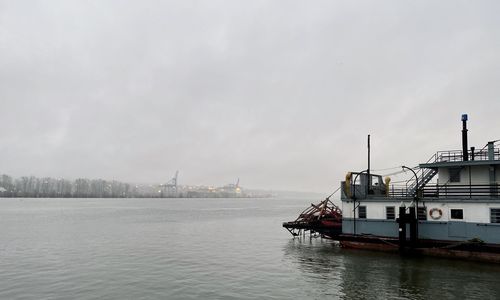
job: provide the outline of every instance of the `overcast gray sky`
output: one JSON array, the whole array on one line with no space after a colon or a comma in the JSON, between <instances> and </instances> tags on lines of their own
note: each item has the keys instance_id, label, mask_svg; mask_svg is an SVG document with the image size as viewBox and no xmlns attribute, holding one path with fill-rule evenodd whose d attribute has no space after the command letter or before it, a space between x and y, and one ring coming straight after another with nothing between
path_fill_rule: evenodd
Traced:
<instances>
[{"instance_id":1,"label":"overcast gray sky","mask_svg":"<svg viewBox=\"0 0 500 300\"><path fill-rule=\"evenodd\" d=\"M179 169L179 184L224 184L240 178L244 187L327 192L336 188L347 171L364 169L366 165L366 134L372 134L372 166L376 169L425 161L437 150L460 148L461 112L469 113L470 146L482 147L489 140L500 138L500 2L493 1L104 1L0 1L0 173L75 178L80 177L114 179L133 182L165 182Z\"/></svg>"}]
</instances>

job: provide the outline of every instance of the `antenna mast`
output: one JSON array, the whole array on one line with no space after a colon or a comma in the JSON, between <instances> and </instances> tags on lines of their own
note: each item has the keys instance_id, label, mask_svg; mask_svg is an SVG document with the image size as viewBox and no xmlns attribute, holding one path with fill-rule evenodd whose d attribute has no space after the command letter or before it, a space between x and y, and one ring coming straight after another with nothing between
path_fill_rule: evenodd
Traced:
<instances>
[{"instance_id":1,"label":"antenna mast","mask_svg":"<svg viewBox=\"0 0 500 300\"><path fill-rule=\"evenodd\" d=\"M370 134L369 134L367 139L368 157L367 177L367 196L369 192L371 187L371 183L370 168Z\"/></svg>"}]
</instances>

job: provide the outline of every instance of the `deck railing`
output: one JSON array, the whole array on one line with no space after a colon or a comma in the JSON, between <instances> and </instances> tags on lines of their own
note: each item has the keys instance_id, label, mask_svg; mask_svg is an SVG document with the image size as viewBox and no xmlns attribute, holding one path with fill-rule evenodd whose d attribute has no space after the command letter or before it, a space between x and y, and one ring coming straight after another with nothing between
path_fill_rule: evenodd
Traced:
<instances>
[{"instance_id":1,"label":"deck railing","mask_svg":"<svg viewBox=\"0 0 500 300\"><path fill-rule=\"evenodd\" d=\"M428 184L423 188L418 190L417 196L418 194L419 199L432 198L468 198L473 199L496 198L500 198L500 184L488 184L454 185L446 185ZM404 186L391 186L389 189L388 196L396 198L412 198L413 196L410 189Z\"/></svg>"},{"instance_id":2,"label":"deck railing","mask_svg":"<svg viewBox=\"0 0 500 300\"><path fill-rule=\"evenodd\" d=\"M433 162L454 162L463 161L463 150L449 150L447 151L439 151L434 155L435 161ZM468 156L469 160L477 160L479 161L490 160L489 154L487 148L482 150L475 150L473 154L471 150L468 151ZM493 148L493 160L500 160L500 148Z\"/></svg>"}]
</instances>

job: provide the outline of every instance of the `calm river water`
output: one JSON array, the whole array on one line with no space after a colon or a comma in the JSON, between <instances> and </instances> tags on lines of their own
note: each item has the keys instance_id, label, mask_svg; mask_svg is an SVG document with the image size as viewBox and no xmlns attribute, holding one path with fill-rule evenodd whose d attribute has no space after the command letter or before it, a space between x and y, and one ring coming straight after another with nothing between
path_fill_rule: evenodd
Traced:
<instances>
[{"instance_id":1,"label":"calm river water","mask_svg":"<svg viewBox=\"0 0 500 300\"><path fill-rule=\"evenodd\" d=\"M500 266L433 258L402 258L396 254L340 249L329 241L318 239L292 239L290 234L280 226L282 222L294 219L303 208L319 199L0 199L0 299L333 299L431 299L500 299Z\"/></svg>"}]
</instances>

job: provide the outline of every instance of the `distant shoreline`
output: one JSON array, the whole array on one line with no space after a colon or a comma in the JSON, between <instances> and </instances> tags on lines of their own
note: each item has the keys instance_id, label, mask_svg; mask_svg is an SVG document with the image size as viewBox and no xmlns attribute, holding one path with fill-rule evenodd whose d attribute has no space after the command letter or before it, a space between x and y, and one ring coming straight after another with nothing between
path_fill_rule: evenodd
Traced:
<instances>
[{"instance_id":1,"label":"distant shoreline","mask_svg":"<svg viewBox=\"0 0 500 300\"><path fill-rule=\"evenodd\" d=\"M17 179L5 174L0 176L0 197L5 198L268 198L272 197L272 193L266 191L252 190L244 190L238 185L231 184L220 187L206 186L197 186L193 185L189 186L182 185L160 184L137 184L120 182L115 180L92 179L80 178L74 180L60 179L48 177L40 178L33 176L24 176Z\"/></svg>"},{"instance_id":2,"label":"distant shoreline","mask_svg":"<svg viewBox=\"0 0 500 300\"><path fill-rule=\"evenodd\" d=\"M263 195L257 196L253 195L245 196L182 196L174 197L176 196L168 197L155 197L141 196L135 197L131 196L127 197L114 197L110 196L102 197L92 197L62 196L4 196L0 195L0 199L12 199L16 198L33 199L262 199L277 198L272 195Z\"/></svg>"},{"instance_id":3,"label":"distant shoreline","mask_svg":"<svg viewBox=\"0 0 500 300\"><path fill-rule=\"evenodd\" d=\"M59 178L27 176L16 178L4 174L0 176L0 198L274 198L278 197L293 198L299 197L317 199L322 198L324 194L315 192L291 191L263 189L250 189L242 188L237 184L229 184L221 187L188 185L177 185L173 186L165 184L140 184L126 183L114 180L93 179L79 178L72 180Z\"/></svg>"}]
</instances>

